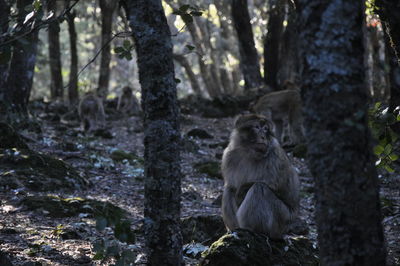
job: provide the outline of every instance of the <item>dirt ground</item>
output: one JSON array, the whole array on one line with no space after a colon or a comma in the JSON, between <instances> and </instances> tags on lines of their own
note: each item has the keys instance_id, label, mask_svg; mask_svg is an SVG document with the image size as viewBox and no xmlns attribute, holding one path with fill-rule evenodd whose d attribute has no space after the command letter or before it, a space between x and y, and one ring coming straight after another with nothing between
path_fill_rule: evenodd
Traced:
<instances>
[{"instance_id":1,"label":"dirt ground","mask_svg":"<svg viewBox=\"0 0 400 266\"><path fill-rule=\"evenodd\" d=\"M42 135L29 132L22 132L31 148L61 159L75 167L79 172L87 174L92 184L89 188L66 194L61 188L48 192L33 192L24 188L12 189L0 188L0 249L11 257L11 261L16 265L110 265L111 261L91 260L95 254L92 244L97 240L104 238L114 241L112 230L107 229L101 232L95 229L95 220L82 213L73 217L61 218L50 218L44 210L28 211L18 203L29 195L42 195L51 194L63 197L78 197L95 199L110 202L126 210L131 221L133 230L140 230L143 218L144 180L142 168L123 162L112 161L110 154L116 149L134 153L139 156L143 155L141 124L139 117L127 117L117 120L112 118L108 122L113 138L89 137L83 135L79 130L79 124L67 124L41 119L43 131ZM189 138L182 154L182 218L198 214L220 214L218 199L221 195L223 183L221 179L209 176L194 169L194 164L209 161L219 162L224 146L228 139L234 118L212 119L186 115L182 120L181 126L183 137L190 129L197 128L206 130L213 137L208 139ZM400 178L398 174L381 174L380 179L384 218L383 222L389 254L388 265L400 265L400 214L399 210L400 200ZM299 173L301 180L301 217L309 227L308 237L316 243L316 226L314 220L314 205L312 179L303 159L294 158L289 153ZM121 244L124 248L132 250L137 254L136 261L140 265L145 262L143 238L139 233L136 243L131 245ZM78 236L71 239L64 239L57 233L59 229L75 231ZM196 259L185 258L186 264L196 264ZM73 145L76 149L70 152L66 147ZM71 135L70 132L79 132Z\"/></svg>"}]
</instances>

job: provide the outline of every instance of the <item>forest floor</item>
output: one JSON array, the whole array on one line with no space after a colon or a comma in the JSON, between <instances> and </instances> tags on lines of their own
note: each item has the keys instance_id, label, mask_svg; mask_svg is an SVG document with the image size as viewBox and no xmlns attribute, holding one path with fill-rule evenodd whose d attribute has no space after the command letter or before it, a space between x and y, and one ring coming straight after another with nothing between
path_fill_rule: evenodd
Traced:
<instances>
[{"instance_id":1,"label":"forest floor","mask_svg":"<svg viewBox=\"0 0 400 266\"><path fill-rule=\"evenodd\" d=\"M63 198L78 197L107 201L127 211L133 230L140 232L143 217L144 189L143 167L139 164L133 165L125 161L119 162L111 159L111 153L117 149L143 156L143 135L140 117L127 117L119 119L108 119L108 126L113 137L109 139L100 137L86 136L80 131L78 123L63 124L59 121L53 123L47 119L39 119L42 126L43 133L22 132L30 147L34 150L59 158L75 167L81 173L87 175L92 184L87 189L65 193L62 188L56 188L52 191L36 192L23 187L15 189L0 188L0 249L9 256L14 265L110 265L112 260L93 260L94 254L93 243L100 239L114 240L112 231L107 228L102 231L96 230L95 219L84 213L62 218L51 218L45 209L29 210L21 202L27 197L33 195L58 195ZM186 140L182 157L182 218L200 214L205 215L220 214L220 200L223 182L220 178L199 172L194 165L211 161L219 163L233 124L233 118L222 118L216 119L185 115L181 123L182 133ZM400 176L383 174L380 178L384 219L383 223L389 252L388 265L400 265L400 194ZM316 227L314 219L314 203L312 178L303 159L294 158L290 152L288 153L299 173L301 181L301 217L309 227L305 235L316 243ZM138 233L136 244L122 246L135 252L137 265L145 263L143 236ZM188 132L195 128L203 129L213 137L207 138L186 137ZM186 264L196 264L196 259L185 257ZM62 237L62 231L73 232L71 237ZM0 179L2 171L0 167Z\"/></svg>"}]
</instances>

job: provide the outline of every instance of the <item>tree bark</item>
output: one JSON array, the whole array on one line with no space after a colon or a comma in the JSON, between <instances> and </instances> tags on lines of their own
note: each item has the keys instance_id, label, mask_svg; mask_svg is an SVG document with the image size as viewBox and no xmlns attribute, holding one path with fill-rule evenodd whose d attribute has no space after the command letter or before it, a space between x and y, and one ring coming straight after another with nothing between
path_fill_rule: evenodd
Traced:
<instances>
[{"instance_id":1,"label":"tree bark","mask_svg":"<svg viewBox=\"0 0 400 266\"><path fill-rule=\"evenodd\" d=\"M198 84L197 78L196 76L192 70L192 68L185 56L180 54L173 54L173 59L181 65L185 70L191 84L192 90L193 90L195 94L200 96L202 95L199 83Z\"/></svg>"},{"instance_id":2,"label":"tree bark","mask_svg":"<svg viewBox=\"0 0 400 266\"><path fill-rule=\"evenodd\" d=\"M69 77L68 96L70 106L73 106L77 104L79 100L78 89L78 64L77 41L77 35L75 27L74 19L76 15L75 12L68 12L67 17L68 29L70 41L71 61Z\"/></svg>"},{"instance_id":3,"label":"tree bark","mask_svg":"<svg viewBox=\"0 0 400 266\"><path fill-rule=\"evenodd\" d=\"M280 46L282 41L283 33L283 24L285 13L283 8L283 4L281 0L270 0L269 3L270 8L269 10L268 31L265 37L264 42L264 77L266 84L270 86L276 90L278 87L278 77L280 54Z\"/></svg>"},{"instance_id":4,"label":"tree bark","mask_svg":"<svg viewBox=\"0 0 400 266\"><path fill-rule=\"evenodd\" d=\"M232 0L232 15L233 21L239 40L240 64L243 74L245 82L245 87L246 89L259 87L264 84L260 72L260 68L258 56L254 41L252 28L251 26L249 13L248 11L247 0Z\"/></svg>"},{"instance_id":5,"label":"tree bark","mask_svg":"<svg viewBox=\"0 0 400 266\"><path fill-rule=\"evenodd\" d=\"M99 2L102 16L101 17L102 22L101 27L101 44L102 50L100 66L100 70L98 86L98 94L104 98L107 97L110 75L110 69L109 65L111 60L111 47L109 43L108 43L111 38L112 31L112 27L113 15L118 2L114 0L100 0Z\"/></svg>"},{"instance_id":6,"label":"tree bark","mask_svg":"<svg viewBox=\"0 0 400 266\"><path fill-rule=\"evenodd\" d=\"M13 42L13 52L10 65L9 75L7 81L5 96L5 100L11 104L11 112L27 117L28 113L28 109L27 107L33 81L35 62L36 64L36 57L38 37L38 30L34 30ZM25 9L25 7L32 4L33 0L17 0L18 18L17 17L18 25L21 28L21 34L31 30L28 25L23 25L25 18L28 13Z\"/></svg>"},{"instance_id":7,"label":"tree bark","mask_svg":"<svg viewBox=\"0 0 400 266\"><path fill-rule=\"evenodd\" d=\"M61 60L60 45L59 34L60 30L59 21L57 20L48 25L48 30L49 52L50 69L51 79L50 86L51 98L52 100L61 99L63 98L64 91L63 86L62 69ZM47 3L47 12L53 11L54 14L56 14L56 8L57 6L55 0L49 0L45 3Z\"/></svg>"},{"instance_id":8,"label":"tree bark","mask_svg":"<svg viewBox=\"0 0 400 266\"><path fill-rule=\"evenodd\" d=\"M302 43L302 50L304 65L303 82L302 86L305 111L305 123L308 143L308 164L315 180L316 188L316 215L321 265L385 265L385 246L382 227L377 175L372 152L372 142L367 123L368 118L367 95L364 83L362 26L363 14L363 1L323 0L299 0L302 20L300 39Z\"/></svg>"},{"instance_id":9,"label":"tree bark","mask_svg":"<svg viewBox=\"0 0 400 266\"><path fill-rule=\"evenodd\" d=\"M144 223L148 261L147 265L182 265L182 239L180 229L180 207L181 185L180 156L180 145L179 112L174 71L171 35L162 6L161 0L127 0L127 15L132 29L136 47L139 72L139 79L142 89L142 102L144 114L145 176L145 196Z\"/></svg>"},{"instance_id":10,"label":"tree bark","mask_svg":"<svg viewBox=\"0 0 400 266\"><path fill-rule=\"evenodd\" d=\"M3 42L5 38L1 36L3 33L7 32L9 25L10 5L8 5L7 1L3 0L0 0L0 42L1 44ZM5 62L0 62L0 101L3 99L4 95L4 86L6 83L7 77L8 75L9 61ZM6 53L10 52L10 47L0 47L0 51Z\"/></svg>"}]
</instances>

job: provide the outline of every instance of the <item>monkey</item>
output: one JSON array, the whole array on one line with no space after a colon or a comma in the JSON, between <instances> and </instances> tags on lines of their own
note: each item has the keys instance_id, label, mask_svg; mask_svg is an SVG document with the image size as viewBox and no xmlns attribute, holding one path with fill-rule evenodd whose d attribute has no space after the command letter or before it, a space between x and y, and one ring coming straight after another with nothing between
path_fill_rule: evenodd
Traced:
<instances>
[{"instance_id":1,"label":"monkey","mask_svg":"<svg viewBox=\"0 0 400 266\"><path fill-rule=\"evenodd\" d=\"M299 181L297 173L286 154L274 136L272 121L261 115L251 114L246 114L238 117L231 135L229 143L223 154L221 168L224 181L224 187L222 201L222 212L223 220L228 230L232 231L238 228L244 228L255 232L267 234L271 239L282 239L290 223L297 217L299 205Z\"/></svg>"},{"instance_id":2,"label":"monkey","mask_svg":"<svg viewBox=\"0 0 400 266\"><path fill-rule=\"evenodd\" d=\"M126 86L122 89L122 93L119 97L118 101L117 110L128 114L132 113L134 115L138 115L140 112L140 106L138 101L136 97L132 94L132 90L130 87Z\"/></svg>"},{"instance_id":3,"label":"monkey","mask_svg":"<svg viewBox=\"0 0 400 266\"><path fill-rule=\"evenodd\" d=\"M268 93L258 99L251 109L257 114L261 114L272 120L275 126L275 135L280 142L283 143L282 137L283 125L286 118L288 120L289 134L289 140L288 145L294 145L304 141L304 130L302 125L303 121L302 110L302 104L299 91L295 89L287 89L285 90L277 91ZM295 88L294 83L288 83L285 87Z\"/></svg>"},{"instance_id":4,"label":"monkey","mask_svg":"<svg viewBox=\"0 0 400 266\"><path fill-rule=\"evenodd\" d=\"M96 93L89 92L82 98L78 106L78 111L81 122L81 128L86 132L90 132L98 129L104 127L105 121L105 114L102 99L95 94Z\"/></svg>"}]
</instances>

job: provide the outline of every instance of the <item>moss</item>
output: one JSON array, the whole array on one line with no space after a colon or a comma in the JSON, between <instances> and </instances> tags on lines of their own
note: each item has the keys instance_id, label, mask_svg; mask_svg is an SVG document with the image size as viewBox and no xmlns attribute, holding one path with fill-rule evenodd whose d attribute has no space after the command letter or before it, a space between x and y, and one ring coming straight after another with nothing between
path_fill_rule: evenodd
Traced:
<instances>
[{"instance_id":1,"label":"moss","mask_svg":"<svg viewBox=\"0 0 400 266\"><path fill-rule=\"evenodd\" d=\"M216 177L214 178L222 179L222 175L219 162L212 161L208 161L206 162L198 163L194 165L194 167L197 171L201 173L206 174L211 177Z\"/></svg>"},{"instance_id":2,"label":"moss","mask_svg":"<svg viewBox=\"0 0 400 266\"><path fill-rule=\"evenodd\" d=\"M91 199L86 199L78 197L62 198L58 196L52 195L48 195L44 196L28 196L21 201L21 205L25 206L30 211L41 209L47 211L49 216L57 218L77 216L81 213L85 213L90 214L94 217L98 216L109 217L116 217L120 218L126 216L126 212L122 209L108 202L104 202Z\"/></svg>"},{"instance_id":3,"label":"moss","mask_svg":"<svg viewBox=\"0 0 400 266\"><path fill-rule=\"evenodd\" d=\"M316 251L313 247L311 241L303 237L290 237L288 243L282 240L270 240L267 236L240 229L232 233L228 233L212 244L209 249L202 253L202 258L199 265L220 265L242 266L249 265L259 266L276 265L318 265L319 261L316 256Z\"/></svg>"}]
</instances>

